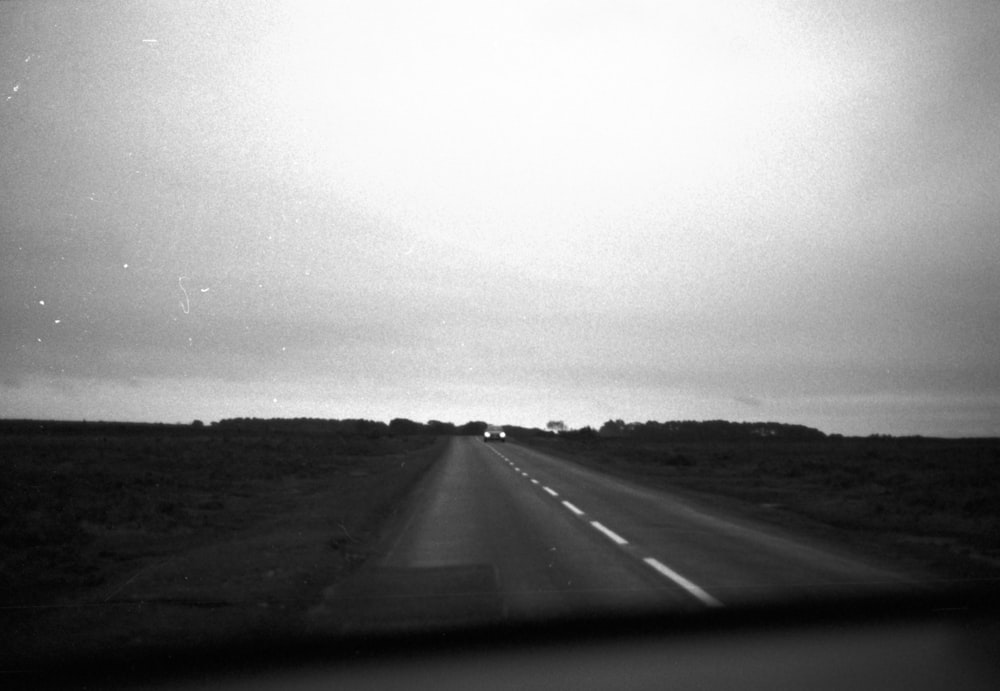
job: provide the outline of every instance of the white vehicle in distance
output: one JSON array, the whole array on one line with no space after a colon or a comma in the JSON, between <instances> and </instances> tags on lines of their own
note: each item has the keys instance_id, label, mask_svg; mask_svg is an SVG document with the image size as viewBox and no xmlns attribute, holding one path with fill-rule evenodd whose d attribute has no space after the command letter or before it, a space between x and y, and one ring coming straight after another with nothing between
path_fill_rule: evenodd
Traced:
<instances>
[{"instance_id":1,"label":"white vehicle in distance","mask_svg":"<svg viewBox=\"0 0 1000 691\"><path fill-rule=\"evenodd\" d=\"M505 442L506 434L500 426L494 425L489 425L484 433L484 441L487 442L496 441Z\"/></svg>"}]
</instances>

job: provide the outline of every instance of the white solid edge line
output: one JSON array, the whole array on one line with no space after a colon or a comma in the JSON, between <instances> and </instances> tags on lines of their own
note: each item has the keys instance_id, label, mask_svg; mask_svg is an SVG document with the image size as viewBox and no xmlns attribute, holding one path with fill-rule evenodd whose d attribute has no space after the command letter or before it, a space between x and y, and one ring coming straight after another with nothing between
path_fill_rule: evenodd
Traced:
<instances>
[{"instance_id":1,"label":"white solid edge line","mask_svg":"<svg viewBox=\"0 0 1000 691\"><path fill-rule=\"evenodd\" d=\"M558 493L550 488L546 486L543 486L543 489L553 497L557 497Z\"/></svg>"},{"instance_id":2,"label":"white solid edge line","mask_svg":"<svg viewBox=\"0 0 1000 691\"><path fill-rule=\"evenodd\" d=\"M642 560L654 569L671 580L710 607L723 607L721 602L707 593L701 588L674 571L654 558L650 557Z\"/></svg>"},{"instance_id":3,"label":"white solid edge line","mask_svg":"<svg viewBox=\"0 0 1000 691\"><path fill-rule=\"evenodd\" d=\"M607 528L597 521L591 521L591 525L599 531L601 532L617 544L622 545L628 544L627 541L616 533Z\"/></svg>"},{"instance_id":4,"label":"white solid edge line","mask_svg":"<svg viewBox=\"0 0 1000 691\"><path fill-rule=\"evenodd\" d=\"M585 513L571 503L563 499L562 504L572 512L577 515L583 515Z\"/></svg>"}]
</instances>

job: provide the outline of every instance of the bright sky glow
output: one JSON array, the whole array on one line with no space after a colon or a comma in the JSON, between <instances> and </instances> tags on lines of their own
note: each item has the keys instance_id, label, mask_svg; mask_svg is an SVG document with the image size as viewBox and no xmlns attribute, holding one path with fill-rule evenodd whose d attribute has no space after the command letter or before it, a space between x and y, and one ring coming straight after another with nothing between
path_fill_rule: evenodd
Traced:
<instances>
[{"instance_id":1,"label":"bright sky glow","mask_svg":"<svg viewBox=\"0 0 1000 691\"><path fill-rule=\"evenodd\" d=\"M715 2L343 2L234 4L13 2L0 5L0 280L1 416L179 420L245 416L411 417L542 425L551 418L595 426L607 419L769 419L849 433L1000 434L1000 196L1000 10L993 2Z\"/></svg>"}]
</instances>

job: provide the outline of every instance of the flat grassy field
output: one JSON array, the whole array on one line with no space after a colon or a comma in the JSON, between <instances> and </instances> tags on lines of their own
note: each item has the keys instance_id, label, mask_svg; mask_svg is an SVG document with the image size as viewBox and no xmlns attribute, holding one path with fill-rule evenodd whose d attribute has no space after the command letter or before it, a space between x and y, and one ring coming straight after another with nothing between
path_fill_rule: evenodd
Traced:
<instances>
[{"instance_id":1,"label":"flat grassy field","mask_svg":"<svg viewBox=\"0 0 1000 691\"><path fill-rule=\"evenodd\" d=\"M804 441L781 440L668 442L594 436L588 439L528 436L518 440L546 452L641 484L686 493L714 504L722 502L760 519L801 530L820 532L865 551L892 558L903 565L947 582L1000 582L1000 439L861 438L830 438Z\"/></svg>"},{"instance_id":2,"label":"flat grassy field","mask_svg":"<svg viewBox=\"0 0 1000 691\"><path fill-rule=\"evenodd\" d=\"M37 427L2 422L0 438L0 657L15 660L71 652L195 641L298 629L308 609L321 600L322 590L346 575L368 557L383 527L439 453L447 438L428 436L367 436L163 425L131 426L101 424Z\"/></svg>"}]
</instances>

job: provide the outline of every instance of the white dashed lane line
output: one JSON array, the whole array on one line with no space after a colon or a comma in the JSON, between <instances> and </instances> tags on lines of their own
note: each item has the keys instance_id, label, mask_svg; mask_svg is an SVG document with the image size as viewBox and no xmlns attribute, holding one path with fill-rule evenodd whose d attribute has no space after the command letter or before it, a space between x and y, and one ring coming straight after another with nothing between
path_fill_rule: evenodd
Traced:
<instances>
[{"instance_id":1,"label":"white dashed lane line","mask_svg":"<svg viewBox=\"0 0 1000 691\"><path fill-rule=\"evenodd\" d=\"M619 545L627 545L628 541L623 538L597 521L591 521L591 525L596 529L614 542Z\"/></svg>"},{"instance_id":2,"label":"white dashed lane line","mask_svg":"<svg viewBox=\"0 0 1000 691\"><path fill-rule=\"evenodd\" d=\"M709 607L723 607L722 603L695 584L653 557L646 557L641 560L657 572L677 585ZM617 533L597 521L589 521L590 525L619 546L629 546L628 541ZM554 497L558 497L559 493L547 486L541 485L537 479L529 477L528 473L523 471L504 455L494 449L490 449L496 453L510 466L524 477L530 479L531 483L539 485L549 494ZM567 500L561 500L562 504L570 511L579 517L585 516L585 512Z\"/></svg>"},{"instance_id":3,"label":"white dashed lane line","mask_svg":"<svg viewBox=\"0 0 1000 691\"><path fill-rule=\"evenodd\" d=\"M707 605L711 607L721 607L722 603L718 600L707 593L701 588L663 564L654 558L650 557L642 560L655 570L668 578Z\"/></svg>"}]
</instances>

